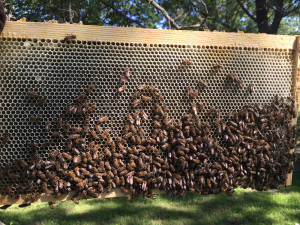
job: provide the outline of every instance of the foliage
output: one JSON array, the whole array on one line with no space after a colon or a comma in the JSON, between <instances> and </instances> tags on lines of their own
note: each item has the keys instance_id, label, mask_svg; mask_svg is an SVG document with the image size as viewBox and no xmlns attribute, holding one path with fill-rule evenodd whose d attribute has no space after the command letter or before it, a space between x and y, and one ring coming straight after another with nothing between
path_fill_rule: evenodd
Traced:
<instances>
[{"instance_id":1,"label":"foliage","mask_svg":"<svg viewBox=\"0 0 300 225\"><path fill-rule=\"evenodd\" d=\"M104 25L131 26L154 28L169 28L170 25L161 12L153 7L147 0L132 0L128 1L124 0L117 1L109 0L3 0L3 1L10 19L15 20L25 17L30 21L58 20L60 22L77 22L81 21L85 24ZM246 0L156 0L179 25L189 25L202 23L206 26L201 27L201 29L206 27L212 30L224 30L230 32L240 30L247 32L264 32L263 28L258 27L260 21L256 21L256 2L260 2L264 4L267 16L267 26L264 31L269 33L268 27L270 28L274 22L277 12L282 9L282 14L280 20L283 19L279 28L274 25L275 33L279 29L279 33L292 34L299 34L299 22L300 0L255 0L257 1ZM279 6L282 1L282 8Z\"/></svg>"},{"instance_id":2,"label":"foliage","mask_svg":"<svg viewBox=\"0 0 300 225\"><path fill-rule=\"evenodd\" d=\"M135 25L139 27L155 27L155 25L161 19L158 15L145 1L141 0L128 1L124 0L119 1L101 0L13 0L11 1L3 1L8 13L11 13L12 20L17 20L23 17L27 17L27 21L35 21L33 22L48 20L56 20L62 23L65 22L70 22L70 16L69 3L71 3L71 7L72 21L77 23L81 20L84 24L107 25L130 26Z\"/></svg>"}]
</instances>

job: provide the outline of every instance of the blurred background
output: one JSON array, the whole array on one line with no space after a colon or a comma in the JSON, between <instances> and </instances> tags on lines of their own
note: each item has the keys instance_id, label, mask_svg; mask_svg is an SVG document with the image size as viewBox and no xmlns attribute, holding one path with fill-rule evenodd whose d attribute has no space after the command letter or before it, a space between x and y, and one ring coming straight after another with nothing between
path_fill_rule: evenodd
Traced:
<instances>
[{"instance_id":1,"label":"blurred background","mask_svg":"<svg viewBox=\"0 0 300 225\"><path fill-rule=\"evenodd\" d=\"M213 30L223 30L229 32L235 32L238 30L246 32L256 33L287 34L291 35L300 34L300 22L299 18L300 10L300 0L154 0L121 0L117 1L107 0L3 0L8 20L17 20L23 17L27 17L27 21L35 22L52 20L56 20L61 23L67 22L72 23L77 23L81 21L87 25L134 26L145 28L180 29L185 29L202 30L206 29Z\"/></svg>"}]
</instances>

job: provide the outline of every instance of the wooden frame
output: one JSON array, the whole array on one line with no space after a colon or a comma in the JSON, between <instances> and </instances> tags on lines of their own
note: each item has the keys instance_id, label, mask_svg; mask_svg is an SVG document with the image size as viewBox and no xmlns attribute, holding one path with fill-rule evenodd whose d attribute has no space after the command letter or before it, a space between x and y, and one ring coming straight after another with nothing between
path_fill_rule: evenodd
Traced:
<instances>
[{"instance_id":1,"label":"wooden frame","mask_svg":"<svg viewBox=\"0 0 300 225\"><path fill-rule=\"evenodd\" d=\"M292 90L292 92L291 90L293 96L296 100L295 108L296 112L298 112L300 100L300 52L300 36L297 36L294 45L294 61L293 76L292 85L293 83ZM292 171L288 176L286 180L286 186L288 186L292 184ZM297 124L297 117L292 120L292 124L295 125ZM294 150L291 150L291 152L294 152Z\"/></svg>"},{"instance_id":2,"label":"wooden frame","mask_svg":"<svg viewBox=\"0 0 300 225\"><path fill-rule=\"evenodd\" d=\"M8 21L2 33L3 37L29 38L42 39L55 39L62 40L69 33L76 34L77 40L88 41L99 41L120 42L141 43L139 42L147 43L185 45L189 46L198 45L202 46L206 45L215 46L221 46L240 47L267 48L272 49L284 49L291 50L294 48L295 36L281 35L253 34L248 34L241 32L236 33L214 32L205 31L169 30L149 29L129 27L90 26L78 24L60 24L53 22L38 23L30 22L12 22Z\"/></svg>"},{"instance_id":3,"label":"wooden frame","mask_svg":"<svg viewBox=\"0 0 300 225\"><path fill-rule=\"evenodd\" d=\"M59 24L55 21L40 23L25 22L24 20L14 22L7 22L1 37L8 38L21 38L44 39L54 39L61 40L69 33L76 34L77 39L83 41L93 41L116 42L157 44L166 45L184 45L185 47L210 46L248 48L270 49L280 51L292 51L294 54L294 65L292 77L292 94L297 100L296 110L298 111L298 107L300 100L300 61L299 57L300 45L300 37L281 35L253 34L246 34L242 32L237 33L188 31L162 30L146 29L131 27L112 27L90 26L85 26L81 24ZM22 196L18 199L11 199L9 196L0 196L0 204L19 204L23 203L25 196ZM99 198L108 198L124 196L120 189L115 189L113 192L100 194ZM53 196L44 194L35 202L53 201ZM73 194L68 194L55 199L58 201L70 200ZM291 185L292 181L292 172L286 180L286 185ZM297 123L297 117L292 121L293 125ZM155 193L161 193L158 189Z\"/></svg>"}]
</instances>

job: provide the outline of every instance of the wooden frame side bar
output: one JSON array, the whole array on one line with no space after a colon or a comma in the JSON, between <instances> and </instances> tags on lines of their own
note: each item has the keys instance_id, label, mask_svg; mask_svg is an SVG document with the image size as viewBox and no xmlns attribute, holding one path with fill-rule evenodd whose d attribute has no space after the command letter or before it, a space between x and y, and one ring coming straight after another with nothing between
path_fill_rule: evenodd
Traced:
<instances>
[{"instance_id":1,"label":"wooden frame side bar","mask_svg":"<svg viewBox=\"0 0 300 225\"><path fill-rule=\"evenodd\" d=\"M300 49L300 36L297 36L295 41L294 48L294 63L293 68L292 85L291 95L295 98L295 110L298 114L299 105L300 101L300 53L299 55ZM292 172L290 173L289 173L287 178L286 181L286 186L288 186L292 185L292 176L293 172ZM297 125L297 117L295 118L293 118L291 122L293 126L294 125ZM294 153L294 149L290 151Z\"/></svg>"},{"instance_id":2,"label":"wooden frame side bar","mask_svg":"<svg viewBox=\"0 0 300 225\"><path fill-rule=\"evenodd\" d=\"M207 46L219 46L242 47L280 49L292 50L295 36L281 35L255 34L239 32L235 33L200 31L176 30L147 29L143 28L127 27L119 27L97 26L74 24L59 24L56 22L24 22L18 21L16 22L8 21L2 33L2 37L28 38L39 39L54 39L61 40L65 38L66 34L70 33L75 34L78 40L85 41L93 41L116 42L157 44L180 45L184 45L188 47Z\"/></svg>"}]
</instances>

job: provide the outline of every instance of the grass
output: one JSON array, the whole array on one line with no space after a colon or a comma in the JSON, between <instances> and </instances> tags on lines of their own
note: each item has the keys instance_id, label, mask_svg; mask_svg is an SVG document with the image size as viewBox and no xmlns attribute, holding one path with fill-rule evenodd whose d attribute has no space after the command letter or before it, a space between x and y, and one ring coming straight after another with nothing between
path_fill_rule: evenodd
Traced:
<instances>
[{"instance_id":1,"label":"grass","mask_svg":"<svg viewBox=\"0 0 300 225\"><path fill-rule=\"evenodd\" d=\"M289 187L283 187L279 190L273 191L261 192L249 190L237 189L235 194L230 196L223 194L203 196L190 193L181 198L175 198L165 194L161 195L155 200L140 198L134 201L128 201L124 198L81 200L79 205L75 205L72 201L55 203L55 209L51 210L47 203L37 204L33 204L29 207L25 208L20 208L13 206L0 212L0 221L6 224L16 225L17 224L40 224L51 225L49 224L71 225L80 224L84 225L103 224L203 224L207 225L212 224L226 224L230 225L241 224L289 224L293 225L300 222L300 160L296 162L293 178L293 185Z\"/></svg>"}]
</instances>

